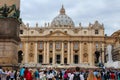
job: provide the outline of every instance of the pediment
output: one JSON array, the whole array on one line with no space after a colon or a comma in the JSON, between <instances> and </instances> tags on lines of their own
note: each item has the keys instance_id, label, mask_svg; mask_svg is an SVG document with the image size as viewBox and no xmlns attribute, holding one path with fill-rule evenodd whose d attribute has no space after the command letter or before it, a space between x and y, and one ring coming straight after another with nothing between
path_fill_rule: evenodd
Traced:
<instances>
[{"instance_id":1,"label":"pediment","mask_svg":"<svg viewBox=\"0 0 120 80\"><path fill-rule=\"evenodd\" d=\"M66 37L70 36L70 35L61 31L57 31L53 32L45 36L52 36L50 37L54 36L58 37L59 36Z\"/></svg>"}]
</instances>

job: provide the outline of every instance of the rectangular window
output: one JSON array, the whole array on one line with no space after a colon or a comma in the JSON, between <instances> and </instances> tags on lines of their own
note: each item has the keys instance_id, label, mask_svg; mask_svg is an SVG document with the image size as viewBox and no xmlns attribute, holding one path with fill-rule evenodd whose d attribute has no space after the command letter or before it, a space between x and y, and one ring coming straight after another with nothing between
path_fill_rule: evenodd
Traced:
<instances>
[{"instance_id":1,"label":"rectangular window","mask_svg":"<svg viewBox=\"0 0 120 80\"><path fill-rule=\"evenodd\" d=\"M60 64L61 57L59 56L61 55L56 55L56 63L59 64Z\"/></svg>"},{"instance_id":2,"label":"rectangular window","mask_svg":"<svg viewBox=\"0 0 120 80\"><path fill-rule=\"evenodd\" d=\"M78 64L78 55L74 55L74 63L77 64Z\"/></svg>"},{"instance_id":3,"label":"rectangular window","mask_svg":"<svg viewBox=\"0 0 120 80\"><path fill-rule=\"evenodd\" d=\"M74 49L77 50L78 50L79 46L79 44L80 43L76 42L74 44Z\"/></svg>"},{"instance_id":4,"label":"rectangular window","mask_svg":"<svg viewBox=\"0 0 120 80\"><path fill-rule=\"evenodd\" d=\"M56 42L56 48L57 50L61 49L61 47L60 42Z\"/></svg>"},{"instance_id":5,"label":"rectangular window","mask_svg":"<svg viewBox=\"0 0 120 80\"><path fill-rule=\"evenodd\" d=\"M39 63L42 63L43 61L43 56L41 55L39 55Z\"/></svg>"},{"instance_id":6,"label":"rectangular window","mask_svg":"<svg viewBox=\"0 0 120 80\"><path fill-rule=\"evenodd\" d=\"M64 43L64 49L67 49L67 43Z\"/></svg>"},{"instance_id":7,"label":"rectangular window","mask_svg":"<svg viewBox=\"0 0 120 80\"><path fill-rule=\"evenodd\" d=\"M20 34L23 34L23 30L20 30Z\"/></svg>"},{"instance_id":8,"label":"rectangular window","mask_svg":"<svg viewBox=\"0 0 120 80\"><path fill-rule=\"evenodd\" d=\"M53 45L51 41L49 47L51 50L53 47Z\"/></svg>"},{"instance_id":9,"label":"rectangular window","mask_svg":"<svg viewBox=\"0 0 120 80\"><path fill-rule=\"evenodd\" d=\"M43 49L43 42L40 42L40 44L39 48L42 49Z\"/></svg>"},{"instance_id":10,"label":"rectangular window","mask_svg":"<svg viewBox=\"0 0 120 80\"><path fill-rule=\"evenodd\" d=\"M49 63L52 64L52 58L50 58Z\"/></svg>"},{"instance_id":11,"label":"rectangular window","mask_svg":"<svg viewBox=\"0 0 120 80\"><path fill-rule=\"evenodd\" d=\"M95 34L99 34L99 31L97 30L95 30Z\"/></svg>"},{"instance_id":12,"label":"rectangular window","mask_svg":"<svg viewBox=\"0 0 120 80\"><path fill-rule=\"evenodd\" d=\"M67 58L64 58L64 64L67 64Z\"/></svg>"}]
</instances>

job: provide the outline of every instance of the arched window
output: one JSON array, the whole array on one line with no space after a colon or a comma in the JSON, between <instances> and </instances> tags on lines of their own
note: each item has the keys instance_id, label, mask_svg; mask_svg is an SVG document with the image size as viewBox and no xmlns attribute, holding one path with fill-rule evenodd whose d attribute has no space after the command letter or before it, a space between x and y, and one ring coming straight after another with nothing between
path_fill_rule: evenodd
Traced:
<instances>
[{"instance_id":1,"label":"arched window","mask_svg":"<svg viewBox=\"0 0 120 80\"><path fill-rule=\"evenodd\" d=\"M18 51L18 63L21 63L23 59L23 53L20 49L20 51Z\"/></svg>"},{"instance_id":2,"label":"arched window","mask_svg":"<svg viewBox=\"0 0 120 80\"><path fill-rule=\"evenodd\" d=\"M50 35L52 32L54 31L50 31Z\"/></svg>"}]
</instances>

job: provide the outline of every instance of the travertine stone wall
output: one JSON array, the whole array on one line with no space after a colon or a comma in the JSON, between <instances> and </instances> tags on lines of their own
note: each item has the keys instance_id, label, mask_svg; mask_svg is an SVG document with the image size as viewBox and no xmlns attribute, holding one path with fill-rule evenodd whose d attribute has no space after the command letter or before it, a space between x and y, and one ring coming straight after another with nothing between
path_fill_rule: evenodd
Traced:
<instances>
[{"instance_id":1,"label":"travertine stone wall","mask_svg":"<svg viewBox=\"0 0 120 80\"><path fill-rule=\"evenodd\" d=\"M17 47L16 43L13 43L15 42L11 40L7 40L7 42L5 41L1 41L0 44L0 64L17 64L17 50L16 50L18 46Z\"/></svg>"},{"instance_id":2,"label":"travertine stone wall","mask_svg":"<svg viewBox=\"0 0 120 80\"><path fill-rule=\"evenodd\" d=\"M18 20L13 18L1 18L0 21L0 64L3 65L8 65L9 66L14 64L15 66L18 62L18 58L17 60L18 57L17 55L18 53L18 45L20 40L19 35L19 26L20 24Z\"/></svg>"}]
</instances>

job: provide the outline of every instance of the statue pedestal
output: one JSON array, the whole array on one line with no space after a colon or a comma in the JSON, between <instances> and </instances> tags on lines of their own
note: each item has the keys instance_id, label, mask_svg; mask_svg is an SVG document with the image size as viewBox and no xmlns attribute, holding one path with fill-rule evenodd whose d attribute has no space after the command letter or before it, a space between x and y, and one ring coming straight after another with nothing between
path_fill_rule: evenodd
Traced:
<instances>
[{"instance_id":1,"label":"statue pedestal","mask_svg":"<svg viewBox=\"0 0 120 80\"><path fill-rule=\"evenodd\" d=\"M17 65L18 61L18 43L20 42L19 33L20 22L16 19L12 18L0 18L0 66L3 66L8 67Z\"/></svg>"},{"instance_id":2,"label":"statue pedestal","mask_svg":"<svg viewBox=\"0 0 120 80\"><path fill-rule=\"evenodd\" d=\"M105 63L105 67L109 68L112 67L116 68L120 68L120 61L116 61L114 62L109 62Z\"/></svg>"}]
</instances>

